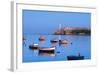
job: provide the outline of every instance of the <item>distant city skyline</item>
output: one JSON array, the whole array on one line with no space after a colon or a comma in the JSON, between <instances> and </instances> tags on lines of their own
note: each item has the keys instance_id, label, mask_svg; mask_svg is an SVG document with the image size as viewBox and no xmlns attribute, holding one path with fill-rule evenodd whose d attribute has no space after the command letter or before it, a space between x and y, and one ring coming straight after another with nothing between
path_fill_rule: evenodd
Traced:
<instances>
[{"instance_id":1,"label":"distant city skyline","mask_svg":"<svg viewBox=\"0 0 100 73\"><path fill-rule=\"evenodd\" d=\"M23 33L26 34L51 34L58 29L59 29L59 25L60 23L62 27L78 27L83 28L81 27L86 28L91 28L91 14L89 13L71 12L62 12L58 11L60 12L52 11L47 11L31 10L23 10Z\"/></svg>"}]
</instances>

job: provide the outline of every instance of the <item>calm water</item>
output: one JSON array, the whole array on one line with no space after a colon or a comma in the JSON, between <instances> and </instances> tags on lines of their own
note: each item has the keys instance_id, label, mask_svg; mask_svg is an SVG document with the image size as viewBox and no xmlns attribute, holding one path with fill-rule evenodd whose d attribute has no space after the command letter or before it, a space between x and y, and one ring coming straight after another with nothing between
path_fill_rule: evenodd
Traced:
<instances>
[{"instance_id":1,"label":"calm water","mask_svg":"<svg viewBox=\"0 0 100 73\"><path fill-rule=\"evenodd\" d=\"M91 59L91 37L89 36L83 36L71 35L61 36L61 39L66 39L70 42L72 42L72 44L63 45L59 46L58 44L56 45L55 56L42 56L38 55L38 51L35 50L35 51L29 49L29 45L34 44L32 43L37 44L39 44L40 48L41 46L44 47L50 47L55 44L51 44L50 41L52 39L55 37L59 37L56 35L45 35L46 41L44 42L39 42L38 37L39 39L40 35L24 35L25 39L26 37L25 44L24 46L23 44L23 62L32 62L47 61L63 61L67 60L67 56L73 55L77 56L80 52L80 55L84 56L86 60L87 59Z\"/></svg>"}]
</instances>

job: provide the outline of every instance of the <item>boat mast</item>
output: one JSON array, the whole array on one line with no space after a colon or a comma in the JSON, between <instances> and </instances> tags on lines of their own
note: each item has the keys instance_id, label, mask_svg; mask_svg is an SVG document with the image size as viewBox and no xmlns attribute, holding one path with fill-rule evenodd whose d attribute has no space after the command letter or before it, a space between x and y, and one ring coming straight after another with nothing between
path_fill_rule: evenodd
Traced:
<instances>
[{"instance_id":1,"label":"boat mast","mask_svg":"<svg viewBox=\"0 0 100 73\"><path fill-rule=\"evenodd\" d=\"M61 33L61 25L61 24L59 24L59 29ZM59 40L61 40L61 34L59 36Z\"/></svg>"}]
</instances>

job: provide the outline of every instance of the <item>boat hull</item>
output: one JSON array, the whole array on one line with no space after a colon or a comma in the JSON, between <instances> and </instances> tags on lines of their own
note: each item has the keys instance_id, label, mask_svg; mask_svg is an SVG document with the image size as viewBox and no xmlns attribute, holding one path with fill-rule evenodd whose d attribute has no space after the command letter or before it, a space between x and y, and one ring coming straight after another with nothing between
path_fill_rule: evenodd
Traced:
<instances>
[{"instance_id":1,"label":"boat hull","mask_svg":"<svg viewBox=\"0 0 100 73\"><path fill-rule=\"evenodd\" d=\"M51 56L55 56L55 48L39 48L39 55Z\"/></svg>"},{"instance_id":2,"label":"boat hull","mask_svg":"<svg viewBox=\"0 0 100 73\"><path fill-rule=\"evenodd\" d=\"M67 59L70 60L83 60L84 58L84 56L67 56Z\"/></svg>"},{"instance_id":3,"label":"boat hull","mask_svg":"<svg viewBox=\"0 0 100 73\"><path fill-rule=\"evenodd\" d=\"M38 45L36 45L32 44L34 45L29 45L29 49L34 50L38 50Z\"/></svg>"}]
</instances>

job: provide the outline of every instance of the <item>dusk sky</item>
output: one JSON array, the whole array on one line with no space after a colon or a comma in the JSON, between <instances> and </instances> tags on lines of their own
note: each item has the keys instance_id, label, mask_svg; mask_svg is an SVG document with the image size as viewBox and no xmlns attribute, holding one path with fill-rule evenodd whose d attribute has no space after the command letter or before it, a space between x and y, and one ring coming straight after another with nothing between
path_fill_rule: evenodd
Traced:
<instances>
[{"instance_id":1,"label":"dusk sky","mask_svg":"<svg viewBox=\"0 0 100 73\"><path fill-rule=\"evenodd\" d=\"M46 11L30 10L23 10L23 33L26 34L51 34L55 32L53 31L55 31L59 28L59 24L62 24L62 27L83 27L90 28L91 26L91 15L90 13L86 13L72 12L62 12Z\"/></svg>"}]
</instances>

